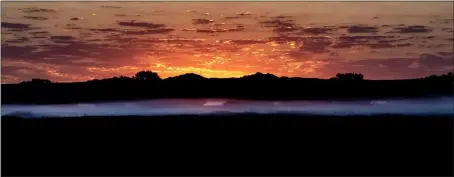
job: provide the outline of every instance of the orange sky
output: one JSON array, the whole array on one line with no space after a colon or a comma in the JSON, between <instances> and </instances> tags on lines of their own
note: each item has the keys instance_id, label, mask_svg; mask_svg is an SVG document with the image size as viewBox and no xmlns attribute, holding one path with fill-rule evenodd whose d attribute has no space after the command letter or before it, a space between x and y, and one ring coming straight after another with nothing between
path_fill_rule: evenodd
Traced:
<instances>
[{"instance_id":1,"label":"orange sky","mask_svg":"<svg viewBox=\"0 0 454 177\"><path fill-rule=\"evenodd\" d=\"M441 74L452 70L453 52L453 2L202 2L9 2L2 2L2 83L14 83L38 77L60 82L81 81L97 78L105 78L122 75L130 76L141 70L151 70L157 72L162 78L192 72L208 77L237 77L257 72L272 73L281 76L291 76L329 78L339 72L361 72L369 79L390 79L422 77L431 74Z\"/></svg>"}]
</instances>

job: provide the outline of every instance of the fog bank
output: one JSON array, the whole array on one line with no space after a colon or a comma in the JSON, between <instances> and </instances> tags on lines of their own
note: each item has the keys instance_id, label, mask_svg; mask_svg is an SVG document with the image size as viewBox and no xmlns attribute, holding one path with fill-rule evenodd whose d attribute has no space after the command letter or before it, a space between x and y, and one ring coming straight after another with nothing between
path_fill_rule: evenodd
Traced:
<instances>
[{"instance_id":1,"label":"fog bank","mask_svg":"<svg viewBox=\"0 0 454 177\"><path fill-rule=\"evenodd\" d=\"M253 113L269 114L278 113L306 114L327 115L363 115L386 114L423 115L429 115L454 114L454 97L441 97L443 98L420 99L395 99L373 100L349 101L257 101L241 100L219 99L173 99L142 101L111 102L99 103L64 104L60 105L1 105L1 116L10 115L19 116L28 118L51 117L69 117L92 116L124 116L131 115L146 116L169 115L202 114Z\"/></svg>"}]
</instances>

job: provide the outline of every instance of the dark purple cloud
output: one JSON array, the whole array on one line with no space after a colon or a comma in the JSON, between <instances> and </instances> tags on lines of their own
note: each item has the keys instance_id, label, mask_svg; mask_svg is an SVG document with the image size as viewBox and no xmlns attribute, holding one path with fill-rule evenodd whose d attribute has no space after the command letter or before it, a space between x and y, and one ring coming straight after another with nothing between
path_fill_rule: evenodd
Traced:
<instances>
[{"instance_id":1,"label":"dark purple cloud","mask_svg":"<svg viewBox=\"0 0 454 177\"><path fill-rule=\"evenodd\" d=\"M115 9L119 9L122 7L117 6L113 6L103 5L104 6L100 6L100 8L108 8Z\"/></svg>"},{"instance_id":2,"label":"dark purple cloud","mask_svg":"<svg viewBox=\"0 0 454 177\"><path fill-rule=\"evenodd\" d=\"M196 25L199 24L209 24L214 23L214 20L202 19L194 19L193 18L192 23Z\"/></svg>"},{"instance_id":3,"label":"dark purple cloud","mask_svg":"<svg viewBox=\"0 0 454 177\"><path fill-rule=\"evenodd\" d=\"M23 16L24 18L34 20L46 20L49 18L45 17L33 16Z\"/></svg>"},{"instance_id":4,"label":"dark purple cloud","mask_svg":"<svg viewBox=\"0 0 454 177\"><path fill-rule=\"evenodd\" d=\"M378 28L376 27L367 26L361 25L352 25L354 26L350 26L347 28L347 32L352 33L374 33L378 32Z\"/></svg>"},{"instance_id":5,"label":"dark purple cloud","mask_svg":"<svg viewBox=\"0 0 454 177\"><path fill-rule=\"evenodd\" d=\"M25 8L21 9L18 9L25 13L35 13L39 12L48 13L56 13L57 11L53 9L43 8Z\"/></svg>"},{"instance_id":6,"label":"dark purple cloud","mask_svg":"<svg viewBox=\"0 0 454 177\"><path fill-rule=\"evenodd\" d=\"M158 28L165 27L165 25L163 24L156 24L148 22L138 22L134 21L126 22L117 21L118 25L123 26L132 27L149 28Z\"/></svg>"},{"instance_id":7,"label":"dark purple cloud","mask_svg":"<svg viewBox=\"0 0 454 177\"><path fill-rule=\"evenodd\" d=\"M310 34L314 35L325 34L330 34L332 32L337 30L339 28L332 26L325 26L323 27L310 27L302 29L301 30L301 34Z\"/></svg>"},{"instance_id":8,"label":"dark purple cloud","mask_svg":"<svg viewBox=\"0 0 454 177\"><path fill-rule=\"evenodd\" d=\"M411 26L408 26L392 28L395 30L388 32L389 33L427 33L432 31L433 30L428 28L428 27L421 25L415 25Z\"/></svg>"},{"instance_id":9,"label":"dark purple cloud","mask_svg":"<svg viewBox=\"0 0 454 177\"><path fill-rule=\"evenodd\" d=\"M31 24L30 26L30 24L14 23L5 22L1 22L1 27L4 28L15 29L26 30L30 29Z\"/></svg>"}]
</instances>

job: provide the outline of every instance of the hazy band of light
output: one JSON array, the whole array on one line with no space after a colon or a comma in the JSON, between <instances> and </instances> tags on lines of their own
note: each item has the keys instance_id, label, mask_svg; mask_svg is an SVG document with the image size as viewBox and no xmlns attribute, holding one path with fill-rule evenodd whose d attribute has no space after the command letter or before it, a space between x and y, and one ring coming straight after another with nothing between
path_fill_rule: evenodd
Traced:
<instances>
[{"instance_id":1,"label":"hazy band of light","mask_svg":"<svg viewBox=\"0 0 454 177\"><path fill-rule=\"evenodd\" d=\"M26 117L69 117L92 116L127 116L131 115L146 116L171 115L191 115L214 114L223 114L254 113L267 114L280 113L303 114L328 115L363 115L386 114L421 115L445 115L454 114L453 106L454 108L453 97L443 97L443 98L400 100L395 99L391 100L345 101L341 102L325 101L255 101L233 100L206 100L202 99L194 100L163 100L103 103L70 104L60 105L2 105L2 116L11 115Z\"/></svg>"}]
</instances>

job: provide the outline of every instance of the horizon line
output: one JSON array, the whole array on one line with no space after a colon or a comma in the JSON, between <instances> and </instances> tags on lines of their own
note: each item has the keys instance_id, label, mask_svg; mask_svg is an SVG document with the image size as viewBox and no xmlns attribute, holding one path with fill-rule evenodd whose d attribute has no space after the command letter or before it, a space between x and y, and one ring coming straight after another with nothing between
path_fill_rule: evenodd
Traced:
<instances>
[{"instance_id":1,"label":"horizon line","mask_svg":"<svg viewBox=\"0 0 454 177\"><path fill-rule=\"evenodd\" d=\"M292 77L288 76L279 76L271 73L259 72L248 74L238 77L206 77L200 74L194 73L195 72L186 73L174 76L170 76L163 78L160 77L158 72L154 72L150 70L142 70L135 73L151 71L149 72L156 73L160 79L161 80L172 78L189 74L192 74L203 77L205 79L240 79L246 76L251 76L259 74L267 75L271 75L276 77L279 79L286 78L295 79L299 78L300 79L310 79L327 80L331 80L331 79L336 77L336 75L333 76L328 78L324 78L304 77L300 77L296 76ZM101 80L117 78L124 77L132 79L134 79L135 75L131 76L119 75L120 76L115 76L103 78L97 78L89 80L81 81L55 81L55 82L49 79L45 78L33 78L29 80L25 80L20 82L14 83L1 83L1 85L18 84L31 81L34 79L39 79L48 80L52 82L53 83L80 83L97 80ZM367 79L364 74L360 73L352 72L343 72L341 73L336 73L339 74L359 74L363 76L363 80L378 81L391 81L408 80L423 79L432 76L443 76L451 73L452 75L452 72L448 72L443 74L437 75L434 74L425 76L425 77L414 78L400 79Z\"/></svg>"}]
</instances>

